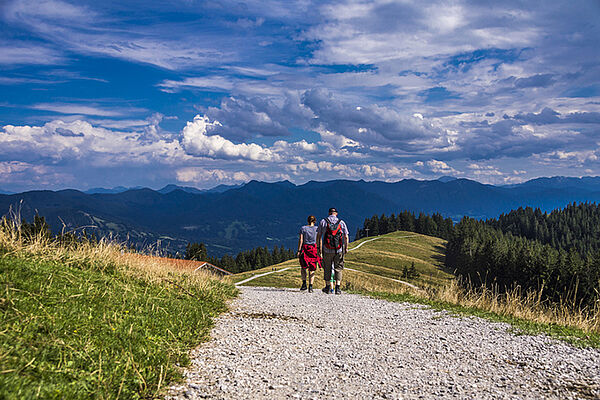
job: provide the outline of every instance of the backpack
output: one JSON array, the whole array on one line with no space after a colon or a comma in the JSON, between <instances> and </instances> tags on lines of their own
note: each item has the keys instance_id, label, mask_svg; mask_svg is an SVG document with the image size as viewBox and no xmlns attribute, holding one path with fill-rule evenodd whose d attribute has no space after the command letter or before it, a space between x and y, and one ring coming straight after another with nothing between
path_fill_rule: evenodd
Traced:
<instances>
[{"instance_id":1,"label":"backpack","mask_svg":"<svg viewBox=\"0 0 600 400\"><path fill-rule=\"evenodd\" d=\"M324 246L330 249L334 250L338 250L342 247L343 243L343 235L341 227L341 220L339 220L335 223L331 223L327 218L326 220L327 226L326 231L324 237Z\"/></svg>"}]
</instances>

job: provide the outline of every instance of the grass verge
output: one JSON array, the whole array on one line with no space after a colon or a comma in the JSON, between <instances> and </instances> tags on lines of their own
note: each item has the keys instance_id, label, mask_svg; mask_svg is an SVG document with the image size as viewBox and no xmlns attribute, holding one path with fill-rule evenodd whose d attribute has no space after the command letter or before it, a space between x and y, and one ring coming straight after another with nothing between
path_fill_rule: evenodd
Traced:
<instances>
[{"instance_id":1,"label":"grass verge","mask_svg":"<svg viewBox=\"0 0 600 400\"><path fill-rule=\"evenodd\" d=\"M436 310L442 310L447 311L458 316L474 316L486 319L491 321L508 323L514 328L513 332L516 334L528 334L532 335L543 334L568 342L577 346L600 348L600 333L569 326L562 325L557 323L551 323L537 322L533 320L516 317L507 313L502 314L488 310L482 307L466 306L450 302L432 299L409 293L399 293L379 292L360 290L350 290L354 293L395 302L406 302L426 305Z\"/></svg>"},{"instance_id":2,"label":"grass verge","mask_svg":"<svg viewBox=\"0 0 600 400\"><path fill-rule=\"evenodd\" d=\"M165 386L180 379L182 366L188 365L188 351L208 338L213 317L226 309L226 300L236 295L236 288L209 275L174 270L157 260L149 260L129 255L117 245L103 242L97 244L75 243L68 246L60 246L43 238L34 238L26 241L4 226L0 234L0 399L65 399L76 398L119 399L154 398L164 395Z\"/></svg>"}]
</instances>

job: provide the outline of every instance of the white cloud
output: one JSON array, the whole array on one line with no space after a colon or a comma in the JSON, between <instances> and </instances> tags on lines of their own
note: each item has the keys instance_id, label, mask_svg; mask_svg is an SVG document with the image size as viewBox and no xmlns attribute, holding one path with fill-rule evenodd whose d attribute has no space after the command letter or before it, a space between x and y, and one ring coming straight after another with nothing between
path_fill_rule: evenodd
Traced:
<instances>
[{"instance_id":1,"label":"white cloud","mask_svg":"<svg viewBox=\"0 0 600 400\"><path fill-rule=\"evenodd\" d=\"M456 175L461 173L443 161L433 159L425 162L419 161L415 162L415 166L421 169L425 170L429 173L439 174Z\"/></svg>"},{"instance_id":2,"label":"white cloud","mask_svg":"<svg viewBox=\"0 0 600 400\"><path fill-rule=\"evenodd\" d=\"M233 82L229 79L223 76L208 76L204 77L200 77L186 78L182 81L166 80L157 85L163 92L173 93L183 88L215 89L227 91L231 90L234 86Z\"/></svg>"},{"instance_id":3,"label":"white cloud","mask_svg":"<svg viewBox=\"0 0 600 400\"><path fill-rule=\"evenodd\" d=\"M68 49L80 53L95 54L146 63L173 70L208 65L218 58L221 62L233 60L233 55L219 50L218 37L199 37L199 33L181 29L181 24L166 24L136 25L135 29L123 29L118 18L108 15L103 15L81 5L74 5L56 0L16 0L9 3L3 10L4 18L12 23L27 28L64 49Z\"/></svg>"},{"instance_id":4,"label":"white cloud","mask_svg":"<svg viewBox=\"0 0 600 400\"><path fill-rule=\"evenodd\" d=\"M213 127L222 125L217 121L210 122L209 117L197 115L192 122L188 122L183 131L183 135L182 144L188 153L197 156L203 156L215 158L238 159L244 159L256 161L276 161L281 158L271 150L254 143L247 144L245 143L235 144L221 136L217 135L209 136L207 130Z\"/></svg>"},{"instance_id":5,"label":"white cloud","mask_svg":"<svg viewBox=\"0 0 600 400\"><path fill-rule=\"evenodd\" d=\"M51 167L33 164L20 161L4 161L0 163L0 183L4 184L20 186L25 182L35 185L43 187L51 185L64 185L75 181L74 175L67 173L54 171Z\"/></svg>"},{"instance_id":6,"label":"white cloud","mask_svg":"<svg viewBox=\"0 0 600 400\"><path fill-rule=\"evenodd\" d=\"M199 167L186 167L176 170L176 177L177 181L187 183L194 183L203 186L216 183L229 183L229 184L246 182L254 179L265 181L286 180L290 178L289 175L283 173L258 171L240 171L220 169L214 169Z\"/></svg>"},{"instance_id":7,"label":"white cloud","mask_svg":"<svg viewBox=\"0 0 600 400\"><path fill-rule=\"evenodd\" d=\"M351 164L334 163L327 161L310 160L297 164L286 164L285 169L297 176L301 176L310 175L318 173L323 176L327 176L328 179L342 178L359 179L366 179L368 180L379 179L387 181L391 181L414 176L415 171L406 168L388 164L368 165L370 164Z\"/></svg>"},{"instance_id":8,"label":"white cloud","mask_svg":"<svg viewBox=\"0 0 600 400\"><path fill-rule=\"evenodd\" d=\"M155 161L168 164L177 163L190 158L184 152L178 140L157 139L152 141L142 140L146 132L121 132L93 126L88 122L80 120L69 122L54 120L42 126L19 126L5 125L0 132L0 155L22 161L33 160L37 161L48 160L52 163L79 160L89 165L102 166L107 166L135 164L145 164Z\"/></svg>"},{"instance_id":9,"label":"white cloud","mask_svg":"<svg viewBox=\"0 0 600 400\"><path fill-rule=\"evenodd\" d=\"M414 67L423 58L435 59L441 55L454 54L484 48L526 47L533 44L541 33L531 23L531 17L524 9L522 13L507 16L511 6L496 6L493 12L497 17L491 19L489 7L484 4L478 6L457 1L450 4L443 2L429 3L424 8L421 3L395 2L380 0L362 4L346 1L320 7L325 23L306 29L305 38L319 41L321 45L313 54L311 61L316 64L362 64L383 63L390 60L401 61L404 69Z\"/></svg>"},{"instance_id":10,"label":"white cloud","mask_svg":"<svg viewBox=\"0 0 600 400\"><path fill-rule=\"evenodd\" d=\"M117 117L126 115L130 115L133 113L147 112L147 110L142 108L124 107L126 108L106 108L93 105L62 103L40 103L29 106L30 109L43 110L64 114L89 115L107 117Z\"/></svg>"},{"instance_id":11,"label":"white cloud","mask_svg":"<svg viewBox=\"0 0 600 400\"><path fill-rule=\"evenodd\" d=\"M289 154L287 155L296 154L316 153L319 149L317 143L310 143L303 139L303 140L296 142L289 142L281 140L276 141L273 146L272 150L280 154Z\"/></svg>"},{"instance_id":12,"label":"white cloud","mask_svg":"<svg viewBox=\"0 0 600 400\"><path fill-rule=\"evenodd\" d=\"M22 172L28 169L33 167L33 165L26 163L18 161L9 161L5 162L0 162L0 176L14 174L12 173L17 173Z\"/></svg>"},{"instance_id":13,"label":"white cloud","mask_svg":"<svg viewBox=\"0 0 600 400\"><path fill-rule=\"evenodd\" d=\"M320 135L323 142L331 145L336 147L340 149L345 148L354 148L359 146L359 143L355 140L350 139L340 134L337 134L326 129L320 128L315 129Z\"/></svg>"},{"instance_id":14,"label":"white cloud","mask_svg":"<svg viewBox=\"0 0 600 400\"><path fill-rule=\"evenodd\" d=\"M550 152L547 156L548 159L566 161L575 161L579 163L592 162L598 161L598 155L596 150L588 150L584 151L558 151Z\"/></svg>"},{"instance_id":15,"label":"white cloud","mask_svg":"<svg viewBox=\"0 0 600 400\"><path fill-rule=\"evenodd\" d=\"M472 163L468 165L468 167L472 172L474 175L479 176L502 176L505 175L496 168L496 167L489 165L483 165L475 163Z\"/></svg>"},{"instance_id":16,"label":"white cloud","mask_svg":"<svg viewBox=\"0 0 600 400\"><path fill-rule=\"evenodd\" d=\"M0 65L36 64L45 65L60 64L65 62L65 57L63 57L61 53L51 48L29 43L18 42L9 43L5 42L0 44ZM14 81L11 83L19 83L19 81Z\"/></svg>"}]
</instances>

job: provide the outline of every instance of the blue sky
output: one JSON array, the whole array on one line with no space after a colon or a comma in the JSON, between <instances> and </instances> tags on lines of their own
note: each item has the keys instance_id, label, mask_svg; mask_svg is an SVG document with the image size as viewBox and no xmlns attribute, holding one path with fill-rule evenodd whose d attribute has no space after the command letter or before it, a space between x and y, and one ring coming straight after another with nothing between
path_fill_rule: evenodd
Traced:
<instances>
[{"instance_id":1,"label":"blue sky","mask_svg":"<svg viewBox=\"0 0 600 400\"><path fill-rule=\"evenodd\" d=\"M130 1L0 0L0 191L141 185L156 188L172 183L203 188L252 180L302 182L337 178L395 181L407 178L432 179L447 174L495 184L512 184L540 176L600 176L600 2L596 1L309 1Z\"/></svg>"}]
</instances>

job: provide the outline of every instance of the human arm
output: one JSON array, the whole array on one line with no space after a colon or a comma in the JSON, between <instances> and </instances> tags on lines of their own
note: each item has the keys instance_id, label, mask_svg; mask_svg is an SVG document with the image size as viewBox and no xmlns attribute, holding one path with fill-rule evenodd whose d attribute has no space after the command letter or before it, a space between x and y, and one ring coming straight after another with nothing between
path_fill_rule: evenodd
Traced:
<instances>
[{"instance_id":1,"label":"human arm","mask_svg":"<svg viewBox=\"0 0 600 400\"><path fill-rule=\"evenodd\" d=\"M317 233L316 246L317 244L317 255L322 258L321 240L321 233Z\"/></svg>"},{"instance_id":2,"label":"human arm","mask_svg":"<svg viewBox=\"0 0 600 400\"><path fill-rule=\"evenodd\" d=\"M302 248L303 240L303 236L302 231L299 235L298 244L298 249L297 254L299 257Z\"/></svg>"},{"instance_id":3,"label":"human arm","mask_svg":"<svg viewBox=\"0 0 600 400\"><path fill-rule=\"evenodd\" d=\"M349 244L349 232L347 226L344 221L342 221L343 243L342 247L343 249L343 254L345 255L347 253Z\"/></svg>"},{"instance_id":4,"label":"human arm","mask_svg":"<svg viewBox=\"0 0 600 400\"><path fill-rule=\"evenodd\" d=\"M348 250L349 240L349 236L348 234L344 234L344 236L343 253L346 254Z\"/></svg>"},{"instance_id":5,"label":"human arm","mask_svg":"<svg viewBox=\"0 0 600 400\"><path fill-rule=\"evenodd\" d=\"M318 226L317 229L316 246L317 244L317 255L322 258L322 243L323 231L323 227L322 227L324 220L320 221Z\"/></svg>"}]
</instances>

